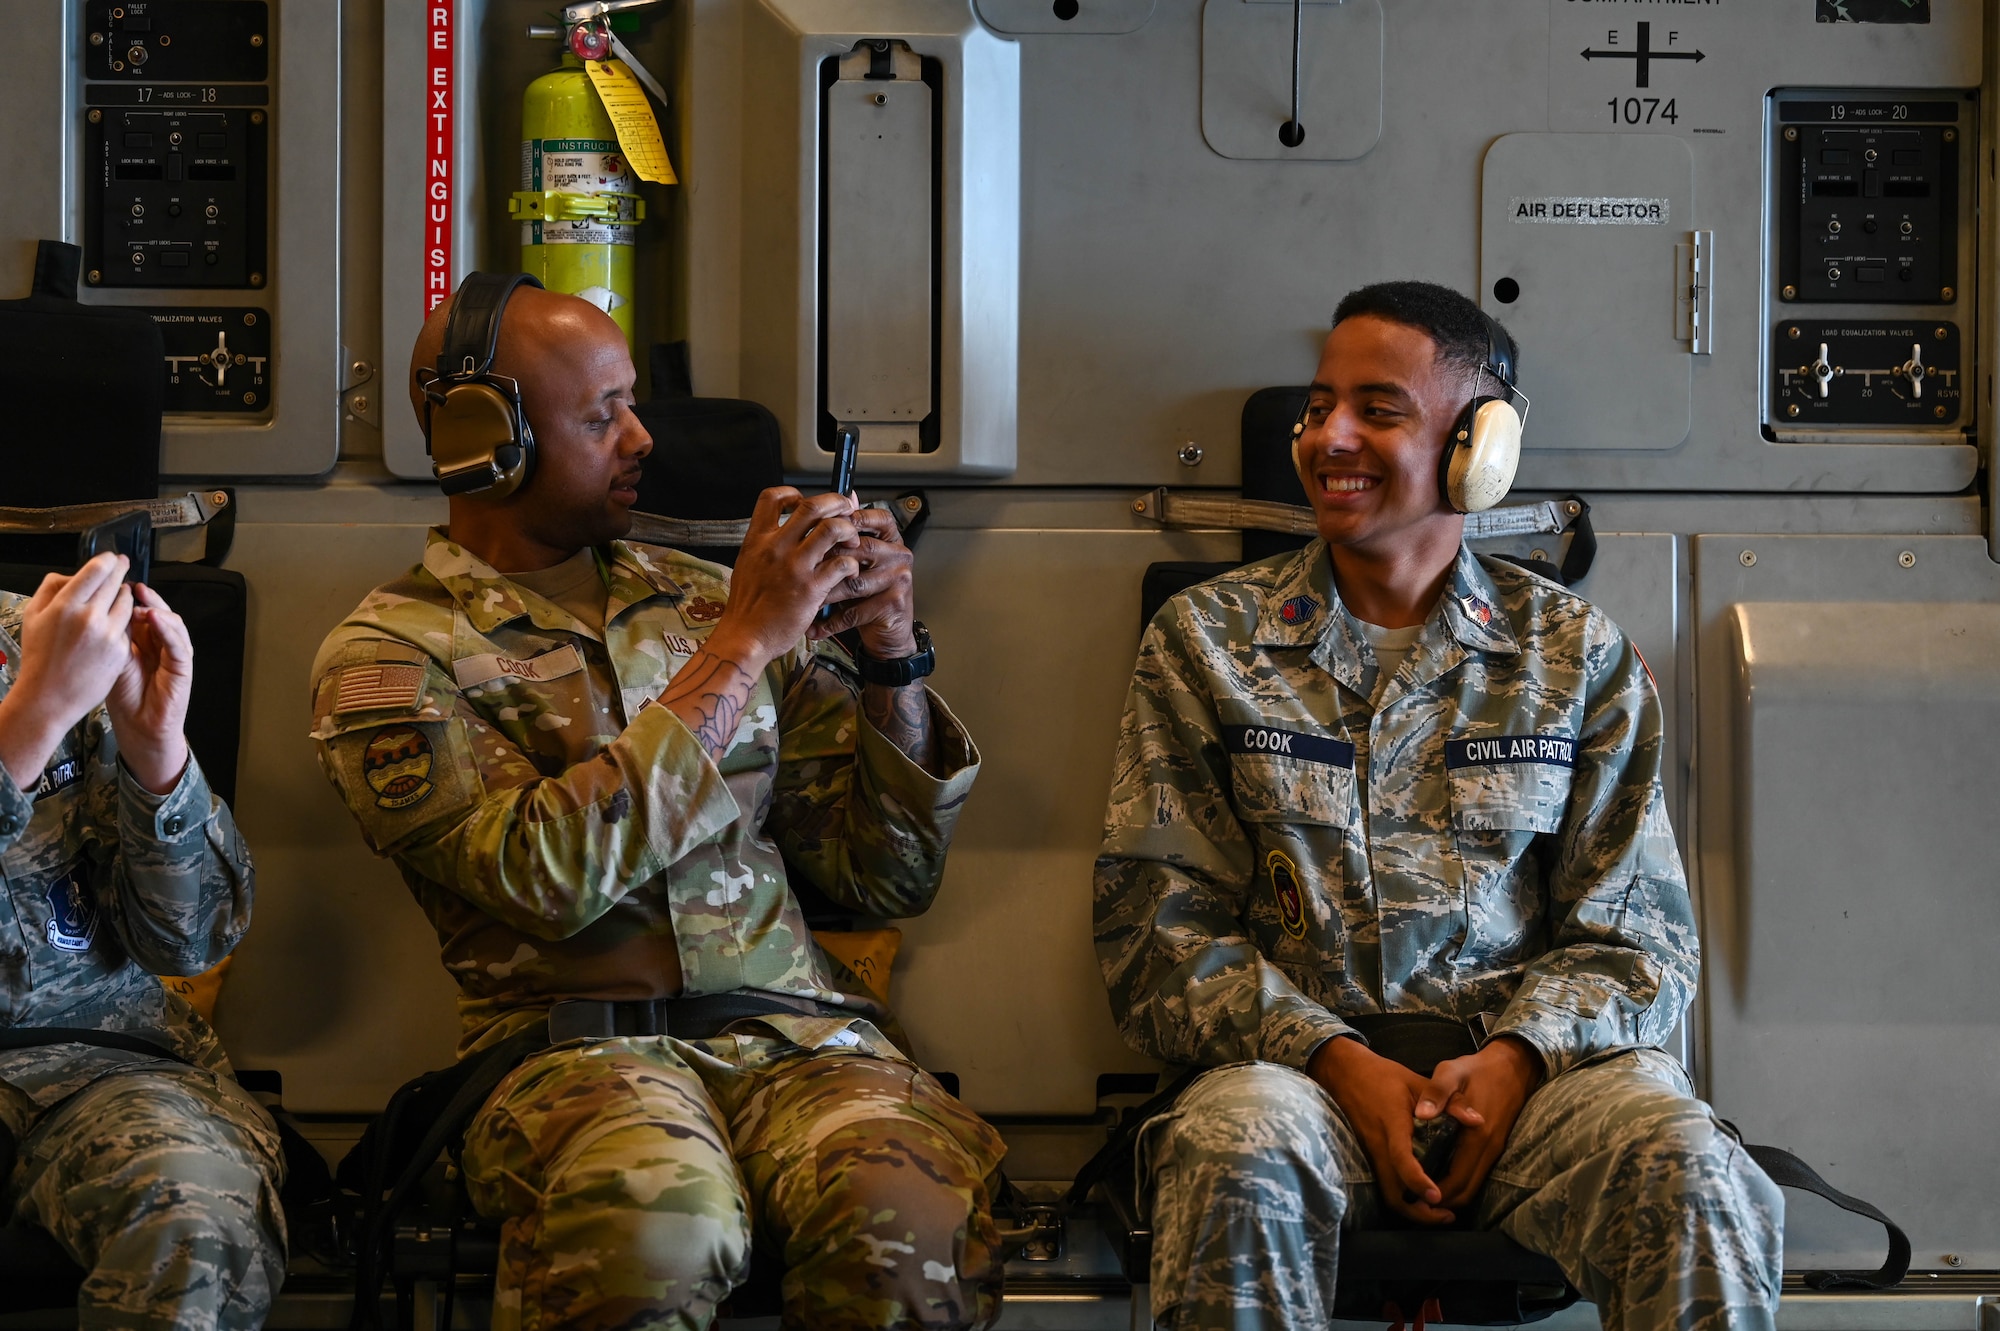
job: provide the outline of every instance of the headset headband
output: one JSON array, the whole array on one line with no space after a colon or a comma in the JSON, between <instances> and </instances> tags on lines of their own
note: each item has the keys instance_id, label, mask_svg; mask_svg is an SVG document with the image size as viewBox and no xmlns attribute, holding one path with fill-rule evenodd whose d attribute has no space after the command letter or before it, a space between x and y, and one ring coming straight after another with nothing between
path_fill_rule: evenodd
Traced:
<instances>
[{"instance_id":1,"label":"headset headband","mask_svg":"<svg viewBox=\"0 0 2000 1331\"><path fill-rule=\"evenodd\" d=\"M1497 320L1481 307L1478 311L1486 329L1488 344L1486 366L1509 390L1513 389L1516 383L1516 371L1507 335Z\"/></svg>"},{"instance_id":2,"label":"headset headband","mask_svg":"<svg viewBox=\"0 0 2000 1331\"><path fill-rule=\"evenodd\" d=\"M446 384L477 379L490 373L496 354L502 316L509 298L519 286L530 285L540 289L543 284L527 273L503 274L475 271L463 281L448 320L436 367L438 379Z\"/></svg>"}]
</instances>

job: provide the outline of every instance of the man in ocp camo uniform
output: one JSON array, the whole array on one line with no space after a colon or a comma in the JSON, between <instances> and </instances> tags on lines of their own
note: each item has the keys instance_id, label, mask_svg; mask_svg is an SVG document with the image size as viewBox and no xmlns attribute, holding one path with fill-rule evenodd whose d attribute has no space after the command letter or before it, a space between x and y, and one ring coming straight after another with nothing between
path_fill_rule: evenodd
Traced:
<instances>
[{"instance_id":1,"label":"man in ocp camo uniform","mask_svg":"<svg viewBox=\"0 0 2000 1331\"><path fill-rule=\"evenodd\" d=\"M1476 391L1502 393L1487 365L1493 331L1465 297L1424 282L1363 287L1341 303L1311 390L1297 457L1321 537L1300 552L1254 563L1172 599L1145 632L1128 701L1096 881L1096 944L1116 1017L1133 1047L1171 1063L1207 1070L1140 1133L1137 1164L1154 1219L1152 1316L1167 1328L1322 1327L1330 1317L1342 1229L1395 1223L1496 1228L1557 1261L1612 1331L1772 1327L1781 1276L1782 1199L1661 1048L1690 1002L1698 968L1696 929L1660 786L1661 711L1643 662L1620 629L1579 596L1504 561L1473 556L1440 483L1447 434ZM1424 1075L1376 1051L1429 1016L1465 1048ZM1455 1132L1447 1162L1427 1173L1418 1155Z\"/></svg>"},{"instance_id":2,"label":"man in ocp camo uniform","mask_svg":"<svg viewBox=\"0 0 2000 1331\"><path fill-rule=\"evenodd\" d=\"M78 1297L81 1327L189 1331L259 1328L284 1277L286 1232L277 1192L282 1167L276 1125L235 1082L220 1043L205 1021L154 976L198 974L226 957L250 925L253 882L250 860L226 805L212 794L182 735L194 659L187 628L151 589L123 584L127 560L104 553L70 576L49 575L31 600L0 592L0 1033L29 1043L0 1051L0 1223L17 1216L48 1231L88 1273ZM137 1047L109 1048L60 1037L100 1031Z\"/></svg>"},{"instance_id":3,"label":"man in ocp camo uniform","mask_svg":"<svg viewBox=\"0 0 2000 1331\"><path fill-rule=\"evenodd\" d=\"M503 308L495 372L518 380L537 448L533 471L512 495L453 495L448 528L429 533L419 565L371 594L326 640L314 669L312 699L321 761L375 850L392 857L434 925L460 994L463 1058L544 1023L557 1043L508 1075L470 1125L462 1161L475 1208L503 1225L496 1328L702 1328L748 1269L753 1241L783 1259L786 1323L818 1328L979 1327L996 1316L1001 1269L987 1191L1003 1150L995 1133L906 1058L875 1024L885 1014L817 948L789 885L788 863L836 902L869 915L914 915L932 901L978 755L949 710L923 686L926 635L911 617L909 555L886 512L857 510L850 496L772 489L761 497L733 573L670 549L622 541L649 437L631 412L634 371L618 326L587 302L525 286ZM412 373L438 363L448 305L419 338ZM850 625L860 630L859 662L828 639Z\"/></svg>"}]
</instances>

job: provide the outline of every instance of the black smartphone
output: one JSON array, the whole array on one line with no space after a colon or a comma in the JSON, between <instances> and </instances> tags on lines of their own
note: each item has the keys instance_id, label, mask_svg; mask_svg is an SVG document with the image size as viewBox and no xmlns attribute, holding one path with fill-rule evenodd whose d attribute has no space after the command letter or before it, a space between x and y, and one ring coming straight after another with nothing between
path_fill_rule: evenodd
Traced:
<instances>
[{"instance_id":1,"label":"black smartphone","mask_svg":"<svg viewBox=\"0 0 2000 1331\"><path fill-rule=\"evenodd\" d=\"M78 552L79 566L100 553L123 554L130 560L124 581L144 584L149 578L152 547L152 525L150 515L146 510L137 510L92 526L80 534Z\"/></svg>"},{"instance_id":2,"label":"black smartphone","mask_svg":"<svg viewBox=\"0 0 2000 1331\"><path fill-rule=\"evenodd\" d=\"M834 461L829 489L832 493L845 494L851 493L858 452L858 430L852 426L840 426L837 430L834 451Z\"/></svg>"},{"instance_id":3,"label":"black smartphone","mask_svg":"<svg viewBox=\"0 0 2000 1331\"><path fill-rule=\"evenodd\" d=\"M852 426L843 425L837 428L834 452L834 461L829 486L830 492L845 495L852 491L858 448L858 430ZM819 610L817 618L823 621L831 615L832 606L830 602Z\"/></svg>"}]
</instances>

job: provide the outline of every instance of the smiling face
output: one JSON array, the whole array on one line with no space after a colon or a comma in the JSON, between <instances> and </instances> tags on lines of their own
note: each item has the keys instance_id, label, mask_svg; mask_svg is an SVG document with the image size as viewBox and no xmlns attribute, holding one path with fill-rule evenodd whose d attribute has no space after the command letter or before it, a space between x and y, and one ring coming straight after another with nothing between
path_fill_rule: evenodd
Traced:
<instances>
[{"instance_id":1,"label":"smiling face","mask_svg":"<svg viewBox=\"0 0 2000 1331\"><path fill-rule=\"evenodd\" d=\"M1297 457L1320 535L1336 548L1392 559L1398 546L1448 540L1455 547L1462 520L1442 498L1438 476L1447 433L1467 400L1467 376L1456 366L1438 361L1436 344L1426 332L1371 315L1358 315L1342 321L1329 334L1311 392Z\"/></svg>"}]
</instances>

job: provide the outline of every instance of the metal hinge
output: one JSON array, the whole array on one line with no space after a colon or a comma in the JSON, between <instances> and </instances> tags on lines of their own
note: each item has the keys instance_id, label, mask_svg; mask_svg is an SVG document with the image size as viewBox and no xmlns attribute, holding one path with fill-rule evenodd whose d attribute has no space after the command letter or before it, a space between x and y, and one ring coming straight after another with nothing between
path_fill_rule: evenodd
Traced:
<instances>
[{"instance_id":1,"label":"metal hinge","mask_svg":"<svg viewBox=\"0 0 2000 1331\"><path fill-rule=\"evenodd\" d=\"M1713 297L1714 233L1711 229L1688 232L1689 239L1676 244L1676 304L1677 338L1687 343L1690 354L1712 355L1714 312Z\"/></svg>"}]
</instances>

